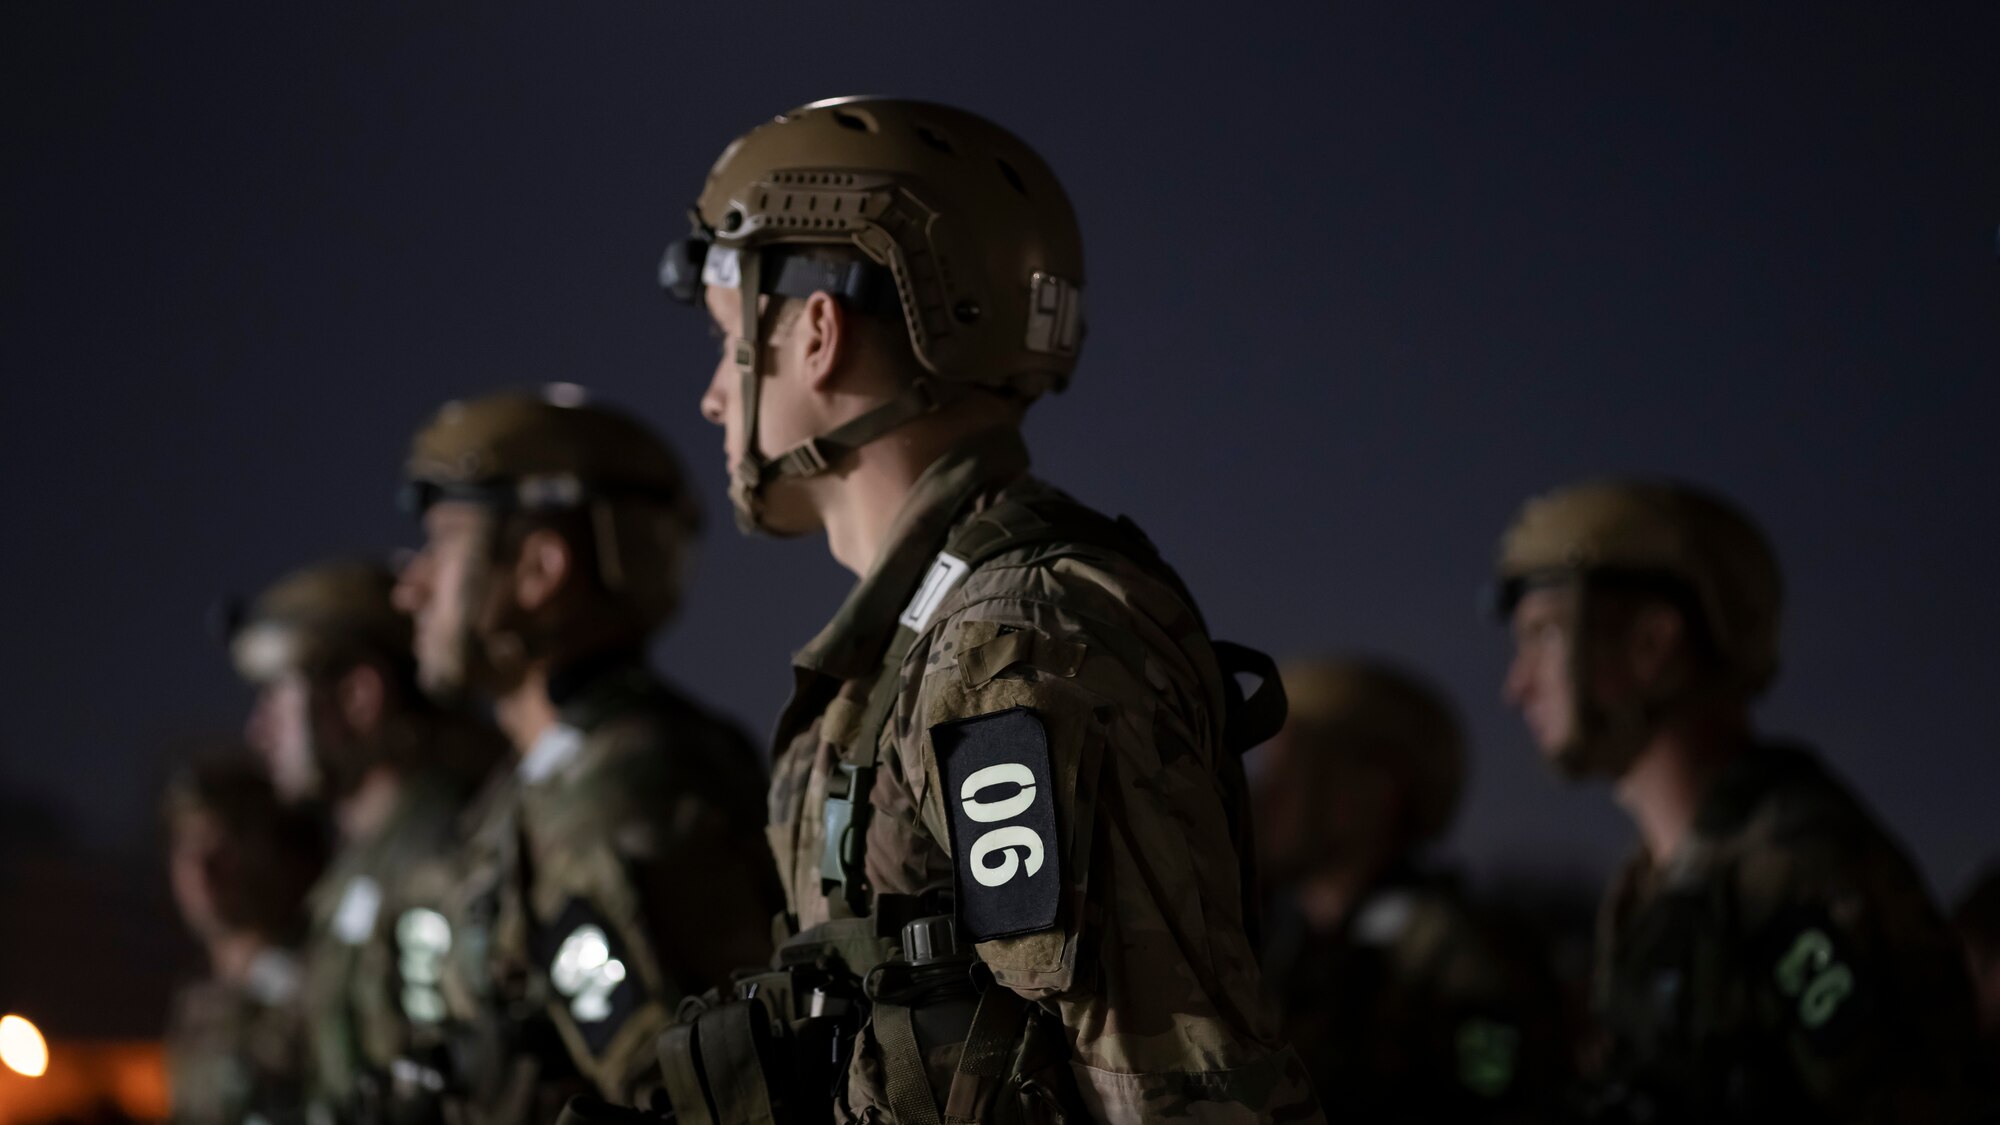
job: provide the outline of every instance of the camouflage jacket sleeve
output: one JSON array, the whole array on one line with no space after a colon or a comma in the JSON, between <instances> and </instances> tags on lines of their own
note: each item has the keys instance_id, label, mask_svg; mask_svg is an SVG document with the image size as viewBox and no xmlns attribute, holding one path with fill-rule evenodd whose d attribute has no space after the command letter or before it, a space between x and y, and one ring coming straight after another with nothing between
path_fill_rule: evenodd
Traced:
<instances>
[{"instance_id":1,"label":"camouflage jacket sleeve","mask_svg":"<svg viewBox=\"0 0 2000 1125\"><path fill-rule=\"evenodd\" d=\"M530 787L523 805L534 846L528 865L533 959L547 983L550 1014L579 1069L609 1098L630 1103L658 1078L652 1045L682 997L726 981L729 970L767 960L775 889L761 830L762 798L750 750L733 732L666 729L656 716L636 715L610 721L592 732L578 772L553 789ZM742 753L751 764L747 783L709 771L710 753ZM688 746L695 739L722 740L727 734L730 746Z\"/></svg>"},{"instance_id":2,"label":"camouflage jacket sleeve","mask_svg":"<svg viewBox=\"0 0 2000 1125\"><path fill-rule=\"evenodd\" d=\"M1971 1044L1971 1011L1958 953L1917 874L1893 843L1860 816L1828 816L1822 809L1778 808L1765 816L1737 864L1735 889L1742 929L1738 947L1749 957L1747 994L1740 998L1753 1037L1788 1064L1792 1086L1831 1121L1943 1120L1964 1088L1962 1072Z\"/></svg>"},{"instance_id":3,"label":"camouflage jacket sleeve","mask_svg":"<svg viewBox=\"0 0 2000 1125\"><path fill-rule=\"evenodd\" d=\"M891 730L895 767L911 789L918 829L954 853L960 919L996 980L1059 1018L1067 1034L1078 1093L1100 1121L1249 1120L1315 1112L1302 1064L1279 1045L1275 1018L1261 998L1256 960L1245 932L1238 856L1232 838L1230 798L1220 779L1214 660L1197 620L1164 586L1110 558L1096 566L1074 558L1039 564L1005 555L972 575L943 607L904 665L905 686Z\"/></svg>"}]
</instances>

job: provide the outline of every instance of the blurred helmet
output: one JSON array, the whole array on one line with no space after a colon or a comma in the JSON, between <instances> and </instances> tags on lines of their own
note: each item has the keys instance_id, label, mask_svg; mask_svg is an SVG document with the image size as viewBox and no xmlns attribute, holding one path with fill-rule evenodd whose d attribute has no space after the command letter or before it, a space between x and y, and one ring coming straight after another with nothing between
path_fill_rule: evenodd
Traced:
<instances>
[{"instance_id":1,"label":"blurred helmet","mask_svg":"<svg viewBox=\"0 0 2000 1125\"><path fill-rule=\"evenodd\" d=\"M1300 753L1344 755L1371 762L1399 778L1407 795L1407 834L1411 843L1434 842L1447 834L1455 818L1465 783L1465 739L1456 710L1437 689L1408 673L1383 663L1353 659L1319 659L1288 663L1280 670L1290 708L1286 734Z\"/></svg>"},{"instance_id":2,"label":"blurred helmet","mask_svg":"<svg viewBox=\"0 0 2000 1125\"><path fill-rule=\"evenodd\" d=\"M714 165L693 211L693 235L670 246L660 268L662 286L677 299L696 304L709 285L786 298L826 292L853 308L900 318L922 375L903 393L844 425L772 458L761 456L756 439L760 335L758 301L744 300L742 340L736 356L748 449L732 472L731 497L746 528L756 526L762 488L778 477L820 474L853 450L975 385L1030 399L1067 385L1082 343L1082 241L1070 201L1051 170L1028 145L984 118L951 107L901 99L850 97L816 102L786 113L731 142ZM812 254L829 247L849 248L850 257Z\"/></svg>"},{"instance_id":3,"label":"blurred helmet","mask_svg":"<svg viewBox=\"0 0 2000 1125\"><path fill-rule=\"evenodd\" d=\"M1717 664L1715 680L1687 690L1729 690L1753 697L1767 689L1778 673L1783 584L1775 553L1761 530L1736 506L1712 492L1680 482L1616 479L1575 485L1529 500L1502 537L1497 565L1499 611L1507 615L1525 590L1536 586L1575 585L1582 593L1582 613L1589 614L1592 591L1619 587L1663 594L1690 614L1690 627L1708 644ZM1578 746L1558 761L1573 773L1621 773L1646 733L1679 699L1641 700L1631 715L1611 715L1586 695L1580 669L1588 633L1580 625L1572 641L1572 684L1579 709Z\"/></svg>"},{"instance_id":4,"label":"blurred helmet","mask_svg":"<svg viewBox=\"0 0 2000 1125\"><path fill-rule=\"evenodd\" d=\"M412 629L410 619L393 606L394 573L383 563L354 559L325 562L297 570L274 583L234 615L229 642L232 659L239 674L250 683L265 683L291 672L313 678L367 661L393 671L407 668L411 661Z\"/></svg>"},{"instance_id":5,"label":"blurred helmet","mask_svg":"<svg viewBox=\"0 0 2000 1125\"><path fill-rule=\"evenodd\" d=\"M585 521L601 587L643 635L666 621L680 604L685 568L700 526L699 512L677 458L661 438L634 417L605 406L587 403L577 388L558 384L540 394L511 392L449 402L417 433L406 465L405 506L419 513L438 501L471 502L501 515L576 513Z\"/></svg>"}]
</instances>

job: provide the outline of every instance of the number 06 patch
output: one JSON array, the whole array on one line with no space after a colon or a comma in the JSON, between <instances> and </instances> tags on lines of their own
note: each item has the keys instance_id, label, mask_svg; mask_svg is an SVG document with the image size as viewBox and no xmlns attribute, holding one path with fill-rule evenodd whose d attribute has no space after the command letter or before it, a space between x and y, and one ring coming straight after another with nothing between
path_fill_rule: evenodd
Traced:
<instances>
[{"instance_id":1,"label":"number 06 patch","mask_svg":"<svg viewBox=\"0 0 2000 1125\"><path fill-rule=\"evenodd\" d=\"M1047 732L1037 712L1023 707L933 726L930 731L950 820L959 923L965 938L977 942L1044 931L1056 926L1062 881L1057 845L1054 785Z\"/></svg>"}]
</instances>

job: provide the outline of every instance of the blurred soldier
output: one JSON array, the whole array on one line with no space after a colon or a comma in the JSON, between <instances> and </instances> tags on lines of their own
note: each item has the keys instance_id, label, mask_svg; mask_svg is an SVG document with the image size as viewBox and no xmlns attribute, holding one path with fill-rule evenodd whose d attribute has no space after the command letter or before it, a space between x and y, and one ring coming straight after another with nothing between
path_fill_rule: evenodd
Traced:
<instances>
[{"instance_id":1,"label":"blurred soldier","mask_svg":"<svg viewBox=\"0 0 2000 1125\"><path fill-rule=\"evenodd\" d=\"M1063 187L1032 149L986 120L946 107L898 100L842 99L799 108L731 143L708 174L690 239L669 249L661 280L677 297L706 306L723 346L701 411L723 429L739 524L784 536L825 532L833 557L861 579L831 622L795 656L797 689L777 728L770 834L788 900L779 970L741 983L754 1004L724 1003L670 1033L661 1054L681 1120L824 1120L832 1087L841 1120L1242 1120L1317 1116L1302 1065L1281 1043L1245 926L1247 801L1238 748L1258 723L1230 705L1234 682L1188 593L1135 526L1100 515L1030 476L1020 425L1032 400L1067 383L1082 339L1083 250ZM1276 690L1260 693L1266 737L1283 717Z\"/></svg>"},{"instance_id":2,"label":"blurred soldier","mask_svg":"<svg viewBox=\"0 0 2000 1125\"><path fill-rule=\"evenodd\" d=\"M280 580L251 603L230 640L235 666L259 691L247 728L249 741L266 761L281 797L291 802L324 801L332 810L339 843L335 858L311 897L305 997L312 1054L312 1098L333 1120L374 1121L386 1115L386 1084L392 1062L410 1050L412 1024L434 1024L443 1014L435 980L406 979L396 951L395 924L409 912L438 906L410 880L419 865L458 850L457 818L481 778L502 753L498 733L434 705L418 688L409 619L393 605L394 575L380 563L335 561L303 569Z\"/></svg>"},{"instance_id":3,"label":"blurred soldier","mask_svg":"<svg viewBox=\"0 0 2000 1125\"><path fill-rule=\"evenodd\" d=\"M1985 1044L1984 1058L1990 1082L2000 1079L2000 866L1988 866L1979 876L1959 903L1953 914L1953 926L1962 944L1974 984L1982 1036Z\"/></svg>"},{"instance_id":4,"label":"blurred soldier","mask_svg":"<svg viewBox=\"0 0 2000 1125\"><path fill-rule=\"evenodd\" d=\"M164 1040L174 1125L301 1125L305 1120L306 1061L298 950L305 928L304 899L325 858L321 832L312 818L279 802L258 763L247 756L201 759L171 780L163 804L170 883L182 919L209 956L210 977L177 993Z\"/></svg>"},{"instance_id":5,"label":"blurred soldier","mask_svg":"<svg viewBox=\"0 0 2000 1125\"><path fill-rule=\"evenodd\" d=\"M1753 731L1749 709L1778 672L1781 576L1770 545L1745 515L1716 495L1673 483L1616 481L1580 485L1528 502L1504 537L1499 551L1500 609L1510 622L1516 651L1504 689L1547 761L1568 778L1606 778L1639 832L1641 847L1609 891L1600 923L1598 1002L1606 1036L1601 1109L1608 1118L1637 1120L1926 1122L1957 1119L1972 1047L1972 1006L1962 962L1918 872L1857 797L1806 750L1768 744Z\"/></svg>"},{"instance_id":6,"label":"blurred soldier","mask_svg":"<svg viewBox=\"0 0 2000 1125\"><path fill-rule=\"evenodd\" d=\"M1568 1051L1560 988L1523 942L1474 908L1453 877L1424 867L1421 851L1450 831L1465 776L1463 737L1456 713L1431 687L1391 667L1363 661L1323 660L1289 665L1282 673L1291 713L1284 732L1263 748L1254 784L1261 869L1273 892L1265 961L1266 982L1286 1015L1286 1036L1306 1061L1330 1121L1400 1122L1541 1120L1563 1083Z\"/></svg>"},{"instance_id":7,"label":"blurred soldier","mask_svg":"<svg viewBox=\"0 0 2000 1125\"><path fill-rule=\"evenodd\" d=\"M415 616L420 674L426 690L445 699L472 692L491 698L518 761L477 804L469 851L451 876L452 908L405 921L420 954L445 958L445 996L453 1015L444 1074L459 1121L549 1123L574 1092L640 1100L656 1079L655 1039L682 997L715 986L734 967L768 957L776 885L760 830L764 777L754 751L736 729L661 682L647 667L646 642L677 608L698 515L676 459L656 436L626 414L578 402L572 387L545 396L504 394L448 404L416 437L407 468L411 506L422 514L427 544L407 565L397 597Z\"/></svg>"}]
</instances>

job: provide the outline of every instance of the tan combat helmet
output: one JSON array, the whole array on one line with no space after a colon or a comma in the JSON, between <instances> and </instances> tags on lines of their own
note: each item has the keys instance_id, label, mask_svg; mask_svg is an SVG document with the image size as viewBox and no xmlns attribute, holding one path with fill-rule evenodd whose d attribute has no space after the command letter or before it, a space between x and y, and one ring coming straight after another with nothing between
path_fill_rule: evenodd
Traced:
<instances>
[{"instance_id":1,"label":"tan combat helmet","mask_svg":"<svg viewBox=\"0 0 2000 1125\"><path fill-rule=\"evenodd\" d=\"M834 430L767 459L757 443L760 337L758 300L744 300L741 340L735 359L741 382L747 451L732 471L731 497L747 530L757 524L763 488L774 478L822 473L851 451L976 385L1029 398L1066 386L1082 342L1083 253L1074 210L1055 175L1028 145L987 120L951 107L898 99L851 97L811 103L780 116L732 142L713 166L693 213L694 234L670 247L660 267L661 283L678 300L699 304L704 286L721 286L761 295L801 297L824 291L858 309L900 316L923 375L896 397ZM826 247L852 248L858 260L837 266L803 252Z\"/></svg>"},{"instance_id":2,"label":"tan combat helmet","mask_svg":"<svg viewBox=\"0 0 2000 1125\"><path fill-rule=\"evenodd\" d=\"M391 598L396 579L387 566L374 561L355 559L330 561L303 568L280 579L234 615L228 644L237 672L251 684L267 683L291 672L313 677L368 660L392 669L404 667L411 661L412 627L410 619L396 609Z\"/></svg>"},{"instance_id":3,"label":"tan combat helmet","mask_svg":"<svg viewBox=\"0 0 2000 1125\"><path fill-rule=\"evenodd\" d=\"M1364 756L1404 779L1411 810L1409 830L1411 844L1433 842L1447 835L1455 818L1465 781L1465 739L1455 708L1436 690L1410 674L1379 662L1355 659L1319 659L1289 662L1280 670L1290 708L1287 724L1293 738L1321 752Z\"/></svg>"},{"instance_id":4,"label":"tan combat helmet","mask_svg":"<svg viewBox=\"0 0 2000 1125\"><path fill-rule=\"evenodd\" d=\"M1566 487L1528 501L1502 538L1497 566L1500 612L1508 614L1525 589L1543 585L1636 585L1676 596L1693 612L1720 665L1721 683L1690 686L1690 691L1731 690L1753 697L1765 691L1778 673L1783 582L1774 551L1760 529L1730 501L1696 486L1670 481L1612 479ZM1679 699L1648 701L1639 715L1593 715L1597 702L1586 699L1578 678L1579 738L1585 742L1557 762L1570 773L1621 773L1640 737ZM1581 663L1585 632L1580 628L1572 643L1573 665Z\"/></svg>"},{"instance_id":5,"label":"tan combat helmet","mask_svg":"<svg viewBox=\"0 0 2000 1125\"><path fill-rule=\"evenodd\" d=\"M579 388L556 384L539 393L507 392L447 403L416 436L406 466L405 506L419 513L438 501L470 502L497 512L587 513L601 583L647 632L665 621L679 605L686 562L700 525L699 509L686 484L679 460L659 437L638 420L615 409L586 402Z\"/></svg>"}]
</instances>

